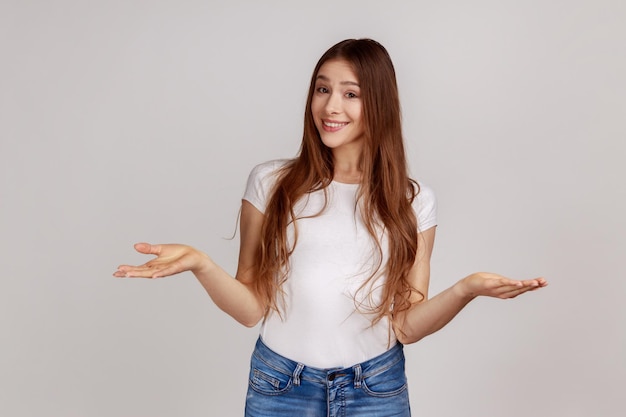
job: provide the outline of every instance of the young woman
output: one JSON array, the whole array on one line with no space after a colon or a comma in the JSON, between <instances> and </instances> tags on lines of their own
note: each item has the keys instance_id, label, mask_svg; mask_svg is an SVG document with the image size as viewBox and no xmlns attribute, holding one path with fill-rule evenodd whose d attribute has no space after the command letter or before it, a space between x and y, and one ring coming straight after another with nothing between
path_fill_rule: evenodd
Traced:
<instances>
[{"instance_id":1,"label":"young woman","mask_svg":"<svg viewBox=\"0 0 626 417\"><path fill-rule=\"evenodd\" d=\"M192 270L217 306L247 327L262 321L261 333L252 356L246 411L246 416L410 416L402 348L444 327L468 303L478 296L510 298L548 285L543 278L518 281L490 273L473 273L433 298L428 299L429 265L435 236L436 202L431 189L408 178L401 127L399 102L394 69L387 51L373 39L346 40L331 47L321 58L313 72L306 107L303 138L299 154L292 160L268 162L255 167L250 175L241 208L241 240L238 269L234 279L206 255L189 246L137 244L135 250L157 257L141 266L120 265L115 276L157 278Z\"/></svg>"}]
</instances>

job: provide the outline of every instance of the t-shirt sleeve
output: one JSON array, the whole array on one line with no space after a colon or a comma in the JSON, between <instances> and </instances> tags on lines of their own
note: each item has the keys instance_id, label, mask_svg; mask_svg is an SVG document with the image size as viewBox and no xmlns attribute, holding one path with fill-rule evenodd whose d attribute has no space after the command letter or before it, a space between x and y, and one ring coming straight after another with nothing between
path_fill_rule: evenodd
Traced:
<instances>
[{"instance_id":1,"label":"t-shirt sleeve","mask_svg":"<svg viewBox=\"0 0 626 417\"><path fill-rule=\"evenodd\" d=\"M264 213L270 197L276 178L276 174L278 170L284 163L284 161L271 161L257 165L253 168L248 178L246 188L243 197L243 199L249 202L254 206L262 213Z\"/></svg>"},{"instance_id":2,"label":"t-shirt sleeve","mask_svg":"<svg viewBox=\"0 0 626 417\"><path fill-rule=\"evenodd\" d=\"M419 231L422 232L437 225L437 203L434 191L427 185L420 183L420 191L413 203L413 206L417 216L418 226Z\"/></svg>"}]
</instances>

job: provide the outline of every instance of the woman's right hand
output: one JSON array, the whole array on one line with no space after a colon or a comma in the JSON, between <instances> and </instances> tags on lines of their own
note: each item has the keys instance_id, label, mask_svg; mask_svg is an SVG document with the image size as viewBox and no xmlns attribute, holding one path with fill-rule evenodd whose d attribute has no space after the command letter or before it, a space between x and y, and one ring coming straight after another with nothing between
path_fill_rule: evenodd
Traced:
<instances>
[{"instance_id":1,"label":"woman's right hand","mask_svg":"<svg viewBox=\"0 0 626 417\"><path fill-rule=\"evenodd\" d=\"M120 265L113 276L118 277L159 278L173 275L181 272L188 271L196 272L206 266L210 259L203 253L190 246L178 244L163 244L153 245L146 243L138 243L133 246L139 253L156 255L156 257L142 265L137 266L127 265Z\"/></svg>"}]
</instances>

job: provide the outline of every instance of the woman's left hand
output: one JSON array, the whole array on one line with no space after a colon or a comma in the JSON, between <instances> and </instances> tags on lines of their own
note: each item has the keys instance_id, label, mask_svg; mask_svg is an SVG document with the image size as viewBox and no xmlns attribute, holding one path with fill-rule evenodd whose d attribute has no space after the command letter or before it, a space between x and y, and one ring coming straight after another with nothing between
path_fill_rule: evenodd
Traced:
<instances>
[{"instance_id":1,"label":"woman's left hand","mask_svg":"<svg viewBox=\"0 0 626 417\"><path fill-rule=\"evenodd\" d=\"M529 291L533 291L548 285L547 281L543 278L538 278L526 280L513 280L497 274L484 272L478 272L470 275L458 282L457 286L463 297L474 298L478 296L486 296L504 299L513 298Z\"/></svg>"}]
</instances>

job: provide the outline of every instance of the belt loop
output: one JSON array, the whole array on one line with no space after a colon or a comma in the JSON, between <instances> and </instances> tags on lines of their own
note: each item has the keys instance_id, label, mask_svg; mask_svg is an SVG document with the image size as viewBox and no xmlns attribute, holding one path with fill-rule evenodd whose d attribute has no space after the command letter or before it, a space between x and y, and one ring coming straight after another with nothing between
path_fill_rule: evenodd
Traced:
<instances>
[{"instance_id":1,"label":"belt loop","mask_svg":"<svg viewBox=\"0 0 626 417\"><path fill-rule=\"evenodd\" d=\"M361 388L362 378L362 372L360 364L356 364L353 368L355 374L354 377L354 387L355 389L359 389Z\"/></svg>"},{"instance_id":2,"label":"belt loop","mask_svg":"<svg viewBox=\"0 0 626 417\"><path fill-rule=\"evenodd\" d=\"M304 367L304 365L300 363L299 362L293 373L293 382L295 386L299 386L300 384L300 376Z\"/></svg>"}]
</instances>

